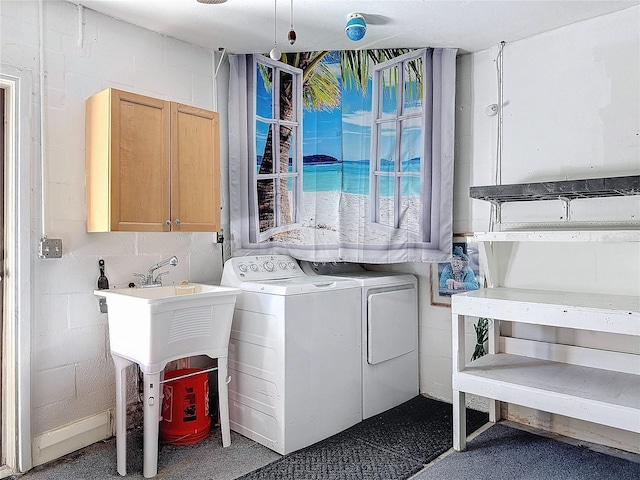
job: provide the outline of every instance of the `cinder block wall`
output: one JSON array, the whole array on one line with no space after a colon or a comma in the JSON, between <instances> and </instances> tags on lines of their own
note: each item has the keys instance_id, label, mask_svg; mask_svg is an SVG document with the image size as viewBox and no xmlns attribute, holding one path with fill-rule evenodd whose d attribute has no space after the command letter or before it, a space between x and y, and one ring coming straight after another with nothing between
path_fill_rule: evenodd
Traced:
<instances>
[{"instance_id":1,"label":"cinder block wall","mask_svg":"<svg viewBox=\"0 0 640 480\"><path fill-rule=\"evenodd\" d=\"M172 39L111 18L66 2L43 2L45 94L44 100L45 210L46 236L63 240L63 258L38 260L36 244L31 255L32 284L31 353L31 400L31 432L34 439L34 465L50 459L37 440L43 434L110 411L115 403L114 368L109 352L107 315L100 313L93 291L97 284L99 259L104 258L110 284L127 284L134 279L133 272L146 272L149 266L175 253L179 263L164 280L219 281L221 274L221 252L212 233L86 233L84 136L85 100L102 89L112 87L210 109L214 109L213 56L211 51ZM41 235L40 143L38 138L40 109L38 2L3 1L0 6L0 62L23 71L31 78L31 106L22 106L21 114L30 116L34 137L31 141L31 157L20 160L31 162L32 169L30 208L32 237L36 243ZM82 31L79 31L79 14L82 19Z\"/></svg>"}]
</instances>

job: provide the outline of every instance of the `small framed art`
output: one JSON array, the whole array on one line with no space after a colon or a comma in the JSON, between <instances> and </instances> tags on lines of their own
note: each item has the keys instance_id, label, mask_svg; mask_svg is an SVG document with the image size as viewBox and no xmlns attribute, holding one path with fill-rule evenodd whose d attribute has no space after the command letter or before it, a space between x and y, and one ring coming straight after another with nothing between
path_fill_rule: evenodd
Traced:
<instances>
[{"instance_id":1,"label":"small framed art","mask_svg":"<svg viewBox=\"0 0 640 480\"><path fill-rule=\"evenodd\" d=\"M478 246L472 234L454 235L452 248L453 250L451 262L434 264L431 267L431 304L438 306L449 306L451 302L451 295L466 291L479 289L482 285L483 281L480 269Z\"/></svg>"}]
</instances>

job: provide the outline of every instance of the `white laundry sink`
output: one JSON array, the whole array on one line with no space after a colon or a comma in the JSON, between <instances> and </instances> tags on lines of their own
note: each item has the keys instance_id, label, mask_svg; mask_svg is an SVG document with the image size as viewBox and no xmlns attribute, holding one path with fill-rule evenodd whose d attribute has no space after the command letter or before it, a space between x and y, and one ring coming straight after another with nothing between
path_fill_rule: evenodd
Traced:
<instances>
[{"instance_id":1,"label":"white laundry sink","mask_svg":"<svg viewBox=\"0 0 640 480\"><path fill-rule=\"evenodd\" d=\"M215 358L227 355L229 337L236 297L241 291L237 288L216 286L196 283L186 285L175 285L147 288L114 288L107 290L95 290L94 295L106 298L108 309L108 319L111 353L139 364L144 373L153 373L161 371L167 362L177 359L202 354Z\"/></svg>"}]
</instances>

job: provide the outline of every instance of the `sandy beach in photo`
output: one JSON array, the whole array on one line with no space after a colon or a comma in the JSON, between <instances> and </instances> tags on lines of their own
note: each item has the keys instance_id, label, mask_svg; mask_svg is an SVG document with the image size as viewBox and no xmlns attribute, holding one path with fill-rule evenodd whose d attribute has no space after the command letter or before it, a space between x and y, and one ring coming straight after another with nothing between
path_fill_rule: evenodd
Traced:
<instances>
[{"instance_id":1,"label":"sandy beach in photo","mask_svg":"<svg viewBox=\"0 0 640 480\"><path fill-rule=\"evenodd\" d=\"M357 245L370 244L384 245L391 244L402 244L410 241L417 232L420 207L417 195L404 197L401 213L401 229L397 230L379 225L370 224L369 215L369 196L331 191L322 191L318 192L303 192L301 228L276 235L277 240L294 244L332 245L343 244L353 244ZM393 197L380 197L381 223L386 224L393 212Z\"/></svg>"}]
</instances>

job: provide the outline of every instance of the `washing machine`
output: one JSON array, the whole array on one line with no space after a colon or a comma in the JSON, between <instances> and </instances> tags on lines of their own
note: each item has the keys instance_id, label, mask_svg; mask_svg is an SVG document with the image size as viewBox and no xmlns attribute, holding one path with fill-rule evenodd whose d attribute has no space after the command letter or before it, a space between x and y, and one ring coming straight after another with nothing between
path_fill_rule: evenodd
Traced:
<instances>
[{"instance_id":1,"label":"washing machine","mask_svg":"<svg viewBox=\"0 0 640 480\"><path fill-rule=\"evenodd\" d=\"M362 380L362 396L363 420L396 406L414 397L419 394L418 349L417 342L418 332L417 278L413 275L400 273L367 271L359 264L339 262L319 263L300 261L301 269L309 275L327 275L354 280L361 286Z\"/></svg>"},{"instance_id":2,"label":"washing machine","mask_svg":"<svg viewBox=\"0 0 640 480\"><path fill-rule=\"evenodd\" d=\"M362 420L361 375L360 285L349 278L307 276L293 258L285 255L258 255L232 258L225 262L221 285L238 287L241 292L236 298L229 348L229 411L231 429L283 455L305 447L348 428Z\"/></svg>"}]
</instances>

